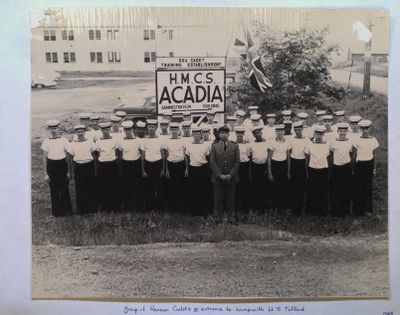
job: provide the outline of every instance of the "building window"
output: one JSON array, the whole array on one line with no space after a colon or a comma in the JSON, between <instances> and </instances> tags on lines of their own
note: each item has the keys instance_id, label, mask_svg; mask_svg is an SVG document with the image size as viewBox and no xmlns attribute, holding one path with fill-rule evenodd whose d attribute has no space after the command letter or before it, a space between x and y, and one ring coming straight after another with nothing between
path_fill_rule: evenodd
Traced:
<instances>
[{"instance_id":1,"label":"building window","mask_svg":"<svg viewBox=\"0 0 400 315\"><path fill-rule=\"evenodd\" d=\"M102 53L103 52L90 52L90 62L95 63L101 63L103 62Z\"/></svg>"},{"instance_id":2,"label":"building window","mask_svg":"<svg viewBox=\"0 0 400 315\"><path fill-rule=\"evenodd\" d=\"M155 30L153 30L145 29L144 32L144 40L155 40Z\"/></svg>"},{"instance_id":3,"label":"building window","mask_svg":"<svg viewBox=\"0 0 400 315\"><path fill-rule=\"evenodd\" d=\"M108 62L111 63L119 63L121 62L120 53L121 52L108 52Z\"/></svg>"},{"instance_id":4,"label":"building window","mask_svg":"<svg viewBox=\"0 0 400 315\"><path fill-rule=\"evenodd\" d=\"M58 57L57 52L46 52L45 54L46 62L49 63L58 63Z\"/></svg>"},{"instance_id":5,"label":"building window","mask_svg":"<svg viewBox=\"0 0 400 315\"><path fill-rule=\"evenodd\" d=\"M63 57L64 55L64 63L75 63L76 61L75 52L64 52Z\"/></svg>"},{"instance_id":6,"label":"building window","mask_svg":"<svg viewBox=\"0 0 400 315\"><path fill-rule=\"evenodd\" d=\"M156 58L156 53L154 52L144 52L144 62L146 63L155 62Z\"/></svg>"},{"instance_id":7,"label":"building window","mask_svg":"<svg viewBox=\"0 0 400 315\"><path fill-rule=\"evenodd\" d=\"M173 40L174 32L174 30L172 29L169 30L169 34L168 37L169 35L169 40Z\"/></svg>"},{"instance_id":8,"label":"building window","mask_svg":"<svg viewBox=\"0 0 400 315\"><path fill-rule=\"evenodd\" d=\"M156 60L156 53L155 52L151 52L151 62L155 62Z\"/></svg>"},{"instance_id":9,"label":"building window","mask_svg":"<svg viewBox=\"0 0 400 315\"><path fill-rule=\"evenodd\" d=\"M90 29L89 32L89 40L101 40L101 30L96 30Z\"/></svg>"},{"instance_id":10,"label":"building window","mask_svg":"<svg viewBox=\"0 0 400 315\"><path fill-rule=\"evenodd\" d=\"M169 57L174 57L174 53L173 52L169 52Z\"/></svg>"},{"instance_id":11,"label":"building window","mask_svg":"<svg viewBox=\"0 0 400 315\"><path fill-rule=\"evenodd\" d=\"M62 35L62 40L68 40L73 41L74 39L74 34L73 30L63 30L61 31Z\"/></svg>"},{"instance_id":12,"label":"building window","mask_svg":"<svg viewBox=\"0 0 400 315\"><path fill-rule=\"evenodd\" d=\"M55 30L45 30L43 31L44 37L44 41L56 41L56 34Z\"/></svg>"},{"instance_id":13,"label":"building window","mask_svg":"<svg viewBox=\"0 0 400 315\"><path fill-rule=\"evenodd\" d=\"M107 39L110 40L116 40L117 38L117 32L118 34L119 30L107 30Z\"/></svg>"}]
</instances>

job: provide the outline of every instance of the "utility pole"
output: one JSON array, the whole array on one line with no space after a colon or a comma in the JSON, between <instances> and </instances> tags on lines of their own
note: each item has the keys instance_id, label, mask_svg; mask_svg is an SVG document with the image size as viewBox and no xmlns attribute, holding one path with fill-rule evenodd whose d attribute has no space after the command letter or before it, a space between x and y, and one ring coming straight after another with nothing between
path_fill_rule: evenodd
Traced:
<instances>
[{"instance_id":1,"label":"utility pole","mask_svg":"<svg viewBox=\"0 0 400 315\"><path fill-rule=\"evenodd\" d=\"M370 87L371 67L371 43L372 39L369 40L369 41L365 43L364 62L364 71L363 92L363 99L369 98L370 94ZM372 26L373 26L371 17L370 16L369 21L368 28L371 33L372 30Z\"/></svg>"}]
</instances>

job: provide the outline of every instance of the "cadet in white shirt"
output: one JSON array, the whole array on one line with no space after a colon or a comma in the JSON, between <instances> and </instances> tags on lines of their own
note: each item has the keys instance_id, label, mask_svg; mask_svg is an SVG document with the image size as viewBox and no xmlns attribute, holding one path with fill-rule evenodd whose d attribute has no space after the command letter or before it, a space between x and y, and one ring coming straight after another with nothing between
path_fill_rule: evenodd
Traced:
<instances>
[{"instance_id":1,"label":"cadet in white shirt","mask_svg":"<svg viewBox=\"0 0 400 315\"><path fill-rule=\"evenodd\" d=\"M50 190L52 216L63 216L71 214L71 204L68 183L69 185L69 178L71 173L70 164L68 161L67 151L69 147L69 143L67 139L61 136L59 127L60 123L58 120L51 120L46 123L50 134L43 142L41 146L43 153L43 160L44 170L46 174L44 179L49 182Z\"/></svg>"},{"instance_id":2,"label":"cadet in white shirt","mask_svg":"<svg viewBox=\"0 0 400 315\"><path fill-rule=\"evenodd\" d=\"M211 128L207 126L204 126L203 124L202 131L202 138L204 142L209 142L210 144L211 146L211 144L214 140L214 136L210 134L210 130Z\"/></svg>"},{"instance_id":3,"label":"cadet in white shirt","mask_svg":"<svg viewBox=\"0 0 400 315\"><path fill-rule=\"evenodd\" d=\"M111 135L114 139L118 141L122 138L123 134L122 128L121 125L121 121L122 121L121 117L116 116L112 116L110 120L111 120Z\"/></svg>"},{"instance_id":4,"label":"cadet in white shirt","mask_svg":"<svg viewBox=\"0 0 400 315\"><path fill-rule=\"evenodd\" d=\"M169 121L162 118L159 123L160 128L158 129L161 131L157 132L158 136L159 136L166 139L170 138L171 135L168 130L169 128Z\"/></svg>"},{"instance_id":5,"label":"cadet in white shirt","mask_svg":"<svg viewBox=\"0 0 400 315\"><path fill-rule=\"evenodd\" d=\"M264 125L262 121L261 116L260 114L255 114L250 117L251 123L252 124L250 128L248 130L247 128L247 133L246 137L250 143L255 141L255 138L253 132L253 128L256 127L261 127L261 131L263 129Z\"/></svg>"},{"instance_id":6,"label":"cadet in white shirt","mask_svg":"<svg viewBox=\"0 0 400 315\"><path fill-rule=\"evenodd\" d=\"M210 202L211 188L210 179L209 158L211 147L211 142L202 142L201 128L197 127L193 127L193 141L189 143L186 143L185 158L186 165L185 176L188 177L188 183L190 194L189 193L191 202L187 204L191 209L193 215L202 215L207 216L210 212Z\"/></svg>"},{"instance_id":7,"label":"cadet in white shirt","mask_svg":"<svg viewBox=\"0 0 400 315\"><path fill-rule=\"evenodd\" d=\"M277 125L275 128L277 137L268 144L268 178L271 183L272 192L273 209L280 211L286 210L287 202L288 180L290 180L290 154L291 144L289 140L284 137L285 129L285 125Z\"/></svg>"},{"instance_id":8,"label":"cadet in white shirt","mask_svg":"<svg viewBox=\"0 0 400 315\"><path fill-rule=\"evenodd\" d=\"M91 126L91 130L85 133L90 135L87 137L92 139L95 143L102 135L101 131L99 127L99 123L100 117L96 115L94 115L90 117Z\"/></svg>"},{"instance_id":9,"label":"cadet in white shirt","mask_svg":"<svg viewBox=\"0 0 400 315\"><path fill-rule=\"evenodd\" d=\"M358 124L361 120L362 119L361 116L357 115L353 115L349 117L350 125L349 133L348 135L351 141L353 141L361 136L361 132L359 127Z\"/></svg>"},{"instance_id":10,"label":"cadet in white shirt","mask_svg":"<svg viewBox=\"0 0 400 315\"><path fill-rule=\"evenodd\" d=\"M309 134L310 139L313 139L315 130L317 127L321 127L321 126L325 127L325 125L323 121L323 116L326 115L326 110L317 110L316 113L316 121L311 127Z\"/></svg>"},{"instance_id":11,"label":"cadet in white shirt","mask_svg":"<svg viewBox=\"0 0 400 315\"><path fill-rule=\"evenodd\" d=\"M308 126L307 121L308 117L309 117L308 113L304 112L299 112L297 115L298 119L302 124L303 125L303 129L302 133L305 137L310 138L312 138L311 132L311 128Z\"/></svg>"},{"instance_id":12,"label":"cadet in white shirt","mask_svg":"<svg viewBox=\"0 0 400 315\"><path fill-rule=\"evenodd\" d=\"M90 114L86 113L80 113L79 116L80 125L83 125L85 128L86 134L85 132L85 137L93 141L94 141L92 134L91 127L90 118ZM77 135L75 133L73 136L73 141L77 139Z\"/></svg>"},{"instance_id":13,"label":"cadet in white shirt","mask_svg":"<svg viewBox=\"0 0 400 315\"><path fill-rule=\"evenodd\" d=\"M120 212L120 206L119 178L117 160L119 140L113 137L111 133L111 123L109 122L99 123L102 135L95 144L95 149L98 153L97 160L97 169L98 189L101 211L110 212Z\"/></svg>"},{"instance_id":14,"label":"cadet in white shirt","mask_svg":"<svg viewBox=\"0 0 400 315\"><path fill-rule=\"evenodd\" d=\"M324 133L325 141L330 145L335 138L336 136L336 131L333 130L332 126L333 116L331 115L324 115L322 118L325 128L325 135Z\"/></svg>"},{"instance_id":15,"label":"cadet in white shirt","mask_svg":"<svg viewBox=\"0 0 400 315\"><path fill-rule=\"evenodd\" d=\"M275 128L276 114L272 113L268 113L266 116L266 120L267 124L263 127L263 136L267 141L272 140L274 139L276 135Z\"/></svg>"},{"instance_id":16,"label":"cadet in white shirt","mask_svg":"<svg viewBox=\"0 0 400 315\"><path fill-rule=\"evenodd\" d=\"M186 209L183 200L184 181L185 173L185 143L181 139L179 135L179 123L170 123L171 136L165 140L164 146L165 152L166 187L166 201L168 205L168 209L175 211L182 212Z\"/></svg>"},{"instance_id":17,"label":"cadet in white shirt","mask_svg":"<svg viewBox=\"0 0 400 315\"><path fill-rule=\"evenodd\" d=\"M372 188L373 176L376 175L375 160L375 154L376 150L379 146L377 139L370 135L370 128L373 123L369 120L361 120L358 124L361 130L361 137L354 139L353 141L355 165L354 173L355 187L355 192L353 209L354 215L362 215L366 213L373 213L372 196Z\"/></svg>"},{"instance_id":18,"label":"cadet in white shirt","mask_svg":"<svg viewBox=\"0 0 400 315\"><path fill-rule=\"evenodd\" d=\"M157 120L148 119L147 121L148 137L142 140L141 148L142 158L141 156L142 166L142 174L145 183L146 205L147 211L158 211L163 210L165 194L163 188L161 178L165 177L164 152L164 140L156 135L157 124Z\"/></svg>"},{"instance_id":19,"label":"cadet in white shirt","mask_svg":"<svg viewBox=\"0 0 400 315\"><path fill-rule=\"evenodd\" d=\"M307 209L310 214L322 216L326 215L328 211L328 179L329 163L328 158L330 155L330 148L328 143L324 139L325 126L317 126L315 130L313 140L309 142L305 150L307 162L307 172L309 179L309 190L307 196Z\"/></svg>"},{"instance_id":20,"label":"cadet in white shirt","mask_svg":"<svg viewBox=\"0 0 400 315\"><path fill-rule=\"evenodd\" d=\"M307 166L306 161L305 150L310 140L309 140L307 136L303 135L303 125L302 121L298 121L293 124L295 135L291 139L291 151L290 155L291 161L291 197L291 201L294 211L294 215L302 215L303 213L305 200L306 188L306 170Z\"/></svg>"},{"instance_id":21,"label":"cadet in white shirt","mask_svg":"<svg viewBox=\"0 0 400 315\"><path fill-rule=\"evenodd\" d=\"M253 124L250 117L257 114L258 108L258 106L248 106L249 118L244 119L244 120L243 124L246 129L251 131L252 127L253 129Z\"/></svg>"},{"instance_id":22,"label":"cadet in white shirt","mask_svg":"<svg viewBox=\"0 0 400 315\"><path fill-rule=\"evenodd\" d=\"M140 203L140 194L141 172L141 154L140 150L142 139L134 136L133 129L133 121L123 121L122 126L124 131L124 135L119 142L118 149L120 151L121 163L121 181L122 185L121 190L122 194L121 198L123 211L131 211L137 210Z\"/></svg>"},{"instance_id":23,"label":"cadet in white shirt","mask_svg":"<svg viewBox=\"0 0 400 315\"><path fill-rule=\"evenodd\" d=\"M348 128L350 127L348 123L345 122L345 111L343 110L339 110L334 112L335 118L335 124L332 125L332 128L335 133L337 132L337 128L338 124L346 124Z\"/></svg>"},{"instance_id":24,"label":"cadet in white shirt","mask_svg":"<svg viewBox=\"0 0 400 315\"><path fill-rule=\"evenodd\" d=\"M236 141L239 146L240 158L240 165L238 173L239 177L239 181L237 185L236 196L237 194L236 203L236 213L241 213L246 216L249 216L251 196L250 193L250 176L251 178L250 169L250 159L251 151L249 143L245 142L244 138L245 136L245 130L244 126L235 126L236 137Z\"/></svg>"},{"instance_id":25,"label":"cadet in white shirt","mask_svg":"<svg viewBox=\"0 0 400 315\"><path fill-rule=\"evenodd\" d=\"M71 170L73 170L73 176L75 180L77 211L78 214L92 213L97 212L97 198L96 191L95 170L95 166L93 154L95 150L95 143L89 138L85 137L86 128L83 124L75 126L76 135L76 139L71 142L68 149L68 153L72 156L71 162L73 163Z\"/></svg>"},{"instance_id":26,"label":"cadet in white shirt","mask_svg":"<svg viewBox=\"0 0 400 315\"><path fill-rule=\"evenodd\" d=\"M332 188L331 207L331 213L334 217L338 217L350 214L350 208L352 184L352 143L348 136L348 124L342 122L337 124L337 135L330 145L333 156L333 160L331 184Z\"/></svg>"},{"instance_id":27,"label":"cadet in white shirt","mask_svg":"<svg viewBox=\"0 0 400 315\"><path fill-rule=\"evenodd\" d=\"M264 211L268 200L271 194L268 187L266 178L267 170L268 149L268 145L262 135L263 126L257 126L252 129L253 135L255 140L249 144L251 153L250 158L251 162L250 166L251 170L251 177L252 183L251 187L252 193L252 206L253 210L260 213Z\"/></svg>"},{"instance_id":28,"label":"cadet in white shirt","mask_svg":"<svg viewBox=\"0 0 400 315\"><path fill-rule=\"evenodd\" d=\"M181 140L186 144L192 142L192 126L191 122L187 121L183 121L181 124L182 134Z\"/></svg>"}]
</instances>

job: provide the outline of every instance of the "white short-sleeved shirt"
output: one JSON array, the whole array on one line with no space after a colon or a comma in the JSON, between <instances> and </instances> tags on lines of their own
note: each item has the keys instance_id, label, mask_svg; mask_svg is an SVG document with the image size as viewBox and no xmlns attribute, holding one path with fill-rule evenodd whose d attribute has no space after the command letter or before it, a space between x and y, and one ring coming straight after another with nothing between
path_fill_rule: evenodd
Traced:
<instances>
[{"instance_id":1,"label":"white short-sleeved shirt","mask_svg":"<svg viewBox=\"0 0 400 315\"><path fill-rule=\"evenodd\" d=\"M66 153L69 147L69 143L67 139L66 138L61 136L62 137L54 138L46 138L43 142L41 148L43 151L47 152L47 155L48 159L55 160L60 160L66 158Z\"/></svg>"},{"instance_id":2,"label":"white short-sleeved shirt","mask_svg":"<svg viewBox=\"0 0 400 315\"><path fill-rule=\"evenodd\" d=\"M180 138L176 139L165 139L164 146L164 148L168 153L167 161L175 163L180 162L184 160L185 150L185 144Z\"/></svg>"},{"instance_id":3,"label":"white short-sleeved shirt","mask_svg":"<svg viewBox=\"0 0 400 315\"><path fill-rule=\"evenodd\" d=\"M116 155L115 151L118 147L119 145L119 141L113 137L107 139L99 138L99 139L95 144L95 148L99 153L99 161L102 162L108 162L116 160Z\"/></svg>"},{"instance_id":4,"label":"white short-sleeved shirt","mask_svg":"<svg viewBox=\"0 0 400 315\"><path fill-rule=\"evenodd\" d=\"M238 143L239 147L240 155L240 162L247 162L251 159L249 157L251 153L250 144L248 143Z\"/></svg>"},{"instance_id":5,"label":"white short-sleeved shirt","mask_svg":"<svg viewBox=\"0 0 400 315\"><path fill-rule=\"evenodd\" d=\"M145 160L149 162L155 162L161 160L162 156L161 155L161 149L164 149L164 143L165 139L158 137L154 137L156 138L143 138L141 144L140 149L145 152Z\"/></svg>"},{"instance_id":6,"label":"white short-sleeved shirt","mask_svg":"<svg viewBox=\"0 0 400 315\"><path fill-rule=\"evenodd\" d=\"M140 152L141 143L143 139L139 138L133 138L131 139L123 138L119 141L118 148L122 153L122 159L126 161L135 161L139 159L141 155Z\"/></svg>"},{"instance_id":7,"label":"white short-sleeved shirt","mask_svg":"<svg viewBox=\"0 0 400 315\"><path fill-rule=\"evenodd\" d=\"M277 140L275 139L269 142L269 149L272 150L272 160L277 161L283 161L287 159L287 153L291 148L291 143L288 139L284 139L286 140L282 142L275 141Z\"/></svg>"},{"instance_id":8,"label":"white short-sleeved shirt","mask_svg":"<svg viewBox=\"0 0 400 315\"><path fill-rule=\"evenodd\" d=\"M304 135L303 134L303 138L292 137L290 140L291 142L291 158L298 159L305 159L305 151L306 147L310 141L308 137Z\"/></svg>"},{"instance_id":9,"label":"white short-sleeved shirt","mask_svg":"<svg viewBox=\"0 0 400 315\"><path fill-rule=\"evenodd\" d=\"M95 144L91 139L87 139L83 141L80 141L74 140L69 144L68 153L70 153L73 157L73 161L74 161L79 164L82 164L87 163L93 161L93 157L92 153L95 149Z\"/></svg>"},{"instance_id":10,"label":"white short-sleeved shirt","mask_svg":"<svg viewBox=\"0 0 400 315\"><path fill-rule=\"evenodd\" d=\"M207 158L210 155L212 142L209 141L198 144L190 143L186 143L186 149L185 153L190 159L189 165L194 167L198 167L208 163Z\"/></svg>"},{"instance_id":11,"label":"white short-sleeved shirt","mask_svg":"<svg viewBox=\"0 0 400 315\"><path fill-rule=\"evenodd\" d=\"M321 143L317 143L310 141L306 147L305 149L305 153L310 155L309 167L317 169L328 168L328 161L327 159L330 154L330 147L328 143L326 142Z\"/></svg>"},{"instance_id":12,"label":"white short-sleeved shirt","mask_svg":"<svg viewBox=\"0 0 400 315\"><path fill-rule=\"evenodd\" d=\"M374 156L373 157L374 150L378 148L379 146L377 139L375 137L363 138L361 137L353 140L353 145L355 149L356 147L357 151L356 161L368 161L372 160Z\"/></svg>"},{"instance_id":13,"label":"white short-sleeved shirt","mask_svg":"<svg viewBox=\"0 0 400 315\"><path fill-rule=\"evenodd\" d=\"M349 139L345 140L341 140L335 139L331 144L331 150L333 153L333 164L339 166L344 165L351 162L351 156L350 156L353 146L352 141Z\"/></svg>"},{"instance_id":14,"label":"white short-sleeved shirt","mask_svg":"<svg viewBox=\"0 0 400 315\"><path fill-rule=\"evenodd\" d=\"M267 125L265 126L264 127L262 131L263 137L263 138L267 140L272 140L276 138L276 131L274 126L272 127L271 127Z\"/></svg>"},{"instance_id":15,"label":"white short-sleeved shirt","mask_svg":"<svg viewBox=\"0 0 400 315\"><path fill-rule=\"evenodd\" d=\"M267 162L268 156L268 142L264 141L262 142L253 142L249 144L250 148L250 151L252 155L252 161L256 164L264 164Z\"/></svg>"}]
</instances>

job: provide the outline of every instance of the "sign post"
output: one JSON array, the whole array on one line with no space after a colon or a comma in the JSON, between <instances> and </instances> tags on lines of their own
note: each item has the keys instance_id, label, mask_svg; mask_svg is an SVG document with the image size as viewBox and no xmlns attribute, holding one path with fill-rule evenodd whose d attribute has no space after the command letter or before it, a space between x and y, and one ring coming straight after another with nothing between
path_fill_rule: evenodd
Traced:
<instances>
[{"instance_id":1,"label":"sign post","mask_svg":"<svg viewBox=\"0 0 400 315\"><path fill-rule=\"evenodd\" d=\"M225 89L226 69L225 57L160 57L156 59L156 92L157 112L158 116L167 110L173 112L182 113L189 110L192 113L204 113L213 108L217 114L225 112L225 103L226 93Z\"/></svg>"}]
</instances>

